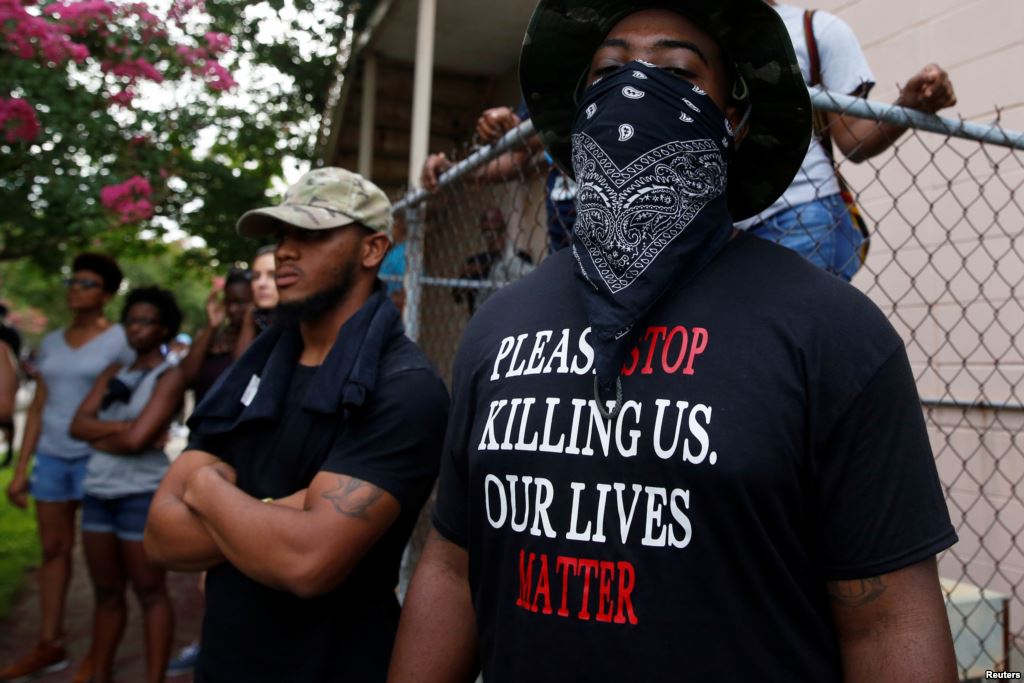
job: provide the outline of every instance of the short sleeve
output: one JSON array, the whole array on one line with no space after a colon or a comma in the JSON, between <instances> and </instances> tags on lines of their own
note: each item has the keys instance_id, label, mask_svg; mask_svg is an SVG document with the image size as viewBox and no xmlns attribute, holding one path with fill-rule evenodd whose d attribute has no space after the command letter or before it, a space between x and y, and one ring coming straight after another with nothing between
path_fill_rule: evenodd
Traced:
<instances>
[{"instance_id":1,"label":"short sleeve","mask_svg":"<svg viewBox=\"0 0 1024 683\"><path fill-rule=\"evenodd\" d=\"M851 28L841 19L825 12L816 12L814 18L814 30L820 56L822 83L826 89L843 94L866 97L875 83L875 79L857 38Z\"/></svg>"},{"instance_id":2,"label":"short sleeve","mask_svg":"<svg viewBox=\"0 0 1024 683\"><path fill-rule=\"evenodd\" d=\"M450 541L464 548L468 546L468 476L468 457L474 400L471 390L466 365L461 356L469 345L464 335L462 349L455 365L453 387L453 407L449 422L442 454L437 496L432 518L433 525L440 534Z\"/></svg>"},{"instance_id":3,"label":"short sleeve","mask_svg":"<svg viewBox=\"0 0 1024 683\"><path fill-rule=\"evenodd\" d=\"M339 434L320 470L350 476L369 482L393 495L404 508L419 508L428 496L437 474L449 402L447 392L442 382L430 369L414 369L396 373L383 380L362 412Z\"/></svg>"},{"instance_id":4,"label":"short sleeve","mask_svg":"<svg viewBox=\"0 0 1024 683\"><path fill-rule=\"evenodd\" d=\"M949 516L927 434L920 402L905 350L902 345L879 368L838 421L818 458L813 516L819 526L817 530L821 566L826 578L837 580L860 578L891 572L929 558L958 540Z\"/></svg>"},{"instance_id":5,"label":"short sleeve","mask_svg":"<svg viewBox=\"0 0 1024 683\"><path fill-rule=\"evenodd\" d=\"M126 334L122 326L118 324L118 334L117 334L119 345L117 352L116 362L124 366L132 364L135 360L136 356L135 352L130 346L127 339Z\"/></svg>"},{"instance_id":6,"label":"short sleeve","mask_svg":"<svg viewBox=\"0 0 1024 683\"><path fill-rule=\"evenodd\" d=\"M32 359L36 366L42 364L48 357L51 354L53 345L55 341L55 335L59 334L63 334L63 330L57 330L46 335L40 343L33 359Z\"/></svg>"},{"instance_id":7,"label":"short sleeve","mask_svg":"<svg viewBox=\"0 0 1024 683\"><path fill-rule=\"evenodd\" d=\"M191 432L187 446L185 450L195 450L205 452L215 456L233 465L233 460L229 455L231 450L225 447L225 441L227 437L224 435L212 435L199 433L194 427Z\"/></svg>"}]
</instances>

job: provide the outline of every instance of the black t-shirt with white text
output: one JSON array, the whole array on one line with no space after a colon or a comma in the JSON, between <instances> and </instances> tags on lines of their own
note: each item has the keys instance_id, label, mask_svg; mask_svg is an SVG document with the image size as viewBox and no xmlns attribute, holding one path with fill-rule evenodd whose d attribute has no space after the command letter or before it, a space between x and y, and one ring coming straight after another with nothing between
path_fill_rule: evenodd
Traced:
<instances>
[{"instance_id":1,"label":"black t-shirt with white text","mask_svg":"<svg viewBox=\"0 0 1024 683\"><path fill-rule=\"evenodd\" d=\"M455 362L452 412L442 462L434 525L442 535L467 549L484 673L487 682L597 680L658 681L744 679L827 681L842 679L838 647L825 581L875 576L924 560L955 542L903 343L876 306L854 288L808 264L796 254L751 236L739 235L695 279L657 303L621 376L623 407L611 421L602 417L594 400L593 352L568 249L549 257L534 273L495 294L472 319Z\"/></svg>"},{"instance_id":2,"label":"black t-shirt with white text","mask_svg":"<svg viewBox=\"0 0 1024 683\"><path fill-rule=\"evenodd\" d=\"M307 487L319 472L349 475L378 486L395 497L402 506L399 517L336 589L308 600L259 584L228 562L208 570L200 658L196 671L196 683L244 682L297 682L308 683L384 681L399 617L395 588L402 552L436 477L448 404L446 388L414 343L401 336L383 354L376 387L368 400L346 423L338 416L313 412L302 407L318 368L296 365L281 386L287 387L287 396L278 419L250 420L224 435L193 437L190 448L211 452L236 468L236 486L255 498L281 498Z\"/></svg>"}]
</instances>

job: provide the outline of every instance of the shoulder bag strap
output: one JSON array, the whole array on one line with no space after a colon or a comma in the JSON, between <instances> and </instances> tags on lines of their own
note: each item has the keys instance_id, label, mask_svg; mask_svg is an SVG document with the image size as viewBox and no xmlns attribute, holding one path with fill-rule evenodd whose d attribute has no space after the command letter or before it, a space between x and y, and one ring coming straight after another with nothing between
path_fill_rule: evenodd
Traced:
<instances>
[{"instance_id":1,"label":"shoulder bag strap","mask_svg":"<svg viewBox=\"0 0 1024 683\"><path fill-rule=\"evenodd\" d=\"M813 26L813 18L816 10L805 10L803 17L805 38L809 58L810 86L818 86L822 84L820 56ZM827 115L823 112L815 111L813 115L813 124L822 146L829 159L835 164L832 142L829 130Z\"/></svg>"}]
</instances>

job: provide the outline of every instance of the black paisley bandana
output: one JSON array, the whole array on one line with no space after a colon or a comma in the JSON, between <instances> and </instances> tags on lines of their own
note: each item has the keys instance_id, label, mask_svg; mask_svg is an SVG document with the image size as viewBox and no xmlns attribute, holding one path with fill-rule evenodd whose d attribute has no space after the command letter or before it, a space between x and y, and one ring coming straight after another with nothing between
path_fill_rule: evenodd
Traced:
<instances>
[{"instance_id":1,"label":"black paisley bandana","mask_svg":"<svg viewBox=\"0 0 1024 683\"><path fill-rule=\"evenodd\" d=\"M726 184L733 147L733 132L724 114L700 88L645 62L630 62L583 91L573 127L572 161L577 183L577 221L573 238L574 267L591 327L599 394L606 399L614 392L624 359L636 341L630 331L641 329L641 319L668 289L684 285L727 243L733 228L726 201Z\"/></svg>"}]
</instances>

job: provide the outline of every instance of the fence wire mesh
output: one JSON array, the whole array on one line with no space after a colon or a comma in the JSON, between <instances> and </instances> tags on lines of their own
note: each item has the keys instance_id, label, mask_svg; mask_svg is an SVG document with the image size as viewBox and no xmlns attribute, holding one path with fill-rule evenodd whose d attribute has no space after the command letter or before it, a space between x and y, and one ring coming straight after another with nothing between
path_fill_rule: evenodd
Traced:
<instances>
[{"instance_id":1,"label":"fence wire mesh","mask_svg":"<svg viewBox=\"0 0 1024 683\"><path fill-rule=\"evenodd\" d=\"M812 260L838 273L853 274L852 283L876 302L904 339L916 377L933 448L959 542L938 558L962 678L983 677L985 669L1021 669L1024 630L1024 445L1020 436L1024 427L1024 189L1024 136L993 127L948 120L815 90L814 101L820 123L816 140L827 134L835 147L836 168L845 179L870 236L864 244L838 191L831 161L821 155L816 171L797 178L806 195L783 202L754 232L774 240L801 245ZM544 155L528 122L506 135L502 149L482 149L469 143L447 155L452 160L472 159L447 173L436 193L412 192L397 206L409 232L404 300L406 321L442 374L449 378L458 342L471 315L498 288L530 272L554 247L568 242L573 216L571 187ZM893 136L885 120L911 125L888 149L859 163L850 162L869 149L872 136ZM862 143L851 145L849 131Z\"/></svg>"}]
</instances>

